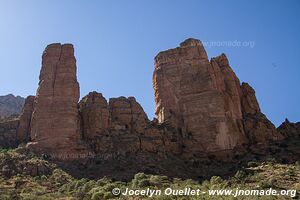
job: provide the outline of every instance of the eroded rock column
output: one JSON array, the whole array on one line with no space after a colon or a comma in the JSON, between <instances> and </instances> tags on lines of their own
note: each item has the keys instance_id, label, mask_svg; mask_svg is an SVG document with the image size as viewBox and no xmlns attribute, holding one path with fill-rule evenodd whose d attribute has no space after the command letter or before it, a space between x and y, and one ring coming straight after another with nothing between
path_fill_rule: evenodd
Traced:
<instances>
[{"instance_id":1,"label":"eroded rock column","mask_svg":"<svg viewBox=\"0 0 300 200\"><path fill-rule=\"evenodd\" d=\"M39 153L58 154L54 156L71 157L76 157L75 154L84 150L84 147L78 143L80 140L80 126L78 109L79 91L79 86L76 75L76 60L74 56L74 52L73 45L69 44L49 44L45 50L42 57L42 66L39 79L39 85L35 99L34 108L31 125L31 142L28 146Z\"/></svg>"}]
</instances>

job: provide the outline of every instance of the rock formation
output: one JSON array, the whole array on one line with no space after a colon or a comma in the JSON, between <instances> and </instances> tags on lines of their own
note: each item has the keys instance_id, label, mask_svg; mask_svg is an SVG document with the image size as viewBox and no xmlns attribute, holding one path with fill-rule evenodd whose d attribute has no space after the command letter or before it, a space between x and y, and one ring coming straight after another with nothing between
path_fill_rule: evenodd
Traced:
<instances>
[{"instance_id":1,"label":"rock formation","mask_svg":"<svg viewBox=\"0 0 300 200\"><path fill-rule=\"evenodd\" d=\"M74 56L74 50L72 44L50 44L45 50L42 57L42 68L41 68L39 85L35 99L31 125L31 142L29 145L30 148L39 153L56 154L55 156L72 157L76 156L75 154L79 152L84 152L84 148L80 143L80 126L78 109L79 91L79 86L76 75L76 60Z\"/></svg>"},{"instance_id":2,"label":"rock formation","mask_svg":"<svg viewBox=\"0 0 300 200\"><path fill-rule=\"evenodd\" d=\"M79 104L81 117L81 124L82 134L85 139L94 139L97 135L102 134L109 128L110 124L110 116L109 111L108 104L106 100L102 95L103 94L95 92L91 92L81 100Z\"/></svg>"},{"instance_id":3,"label":"rock formation","mask_svg":"<svg viewBox=\"0 0 300 200\"><path fill-rule=\"evenodd\" d=\"M287 118L277 129L277 131L283 135L285 137L289 137L300 138L300 122L294 123L290 122Z\"/></svg>"},{"instance_id":4,"label":"rock formation","mask_svg":"<svg viewBox=\"0 0 300 200\"><path fill-rule=\"evenodd\" d=\"M19 119L19 125L17 131L17 135L19 142L28 142L30 139L31 121L31 119L33 111L33 106L35 97L33 96L28 96L25 101L24 108L23 106L22 112Z\"/></svg>"},{"instance_id":5,"label":"rock formation","mask_svg":"<svg viewBox=\"0 0 300 200\"><path fill-rule=\"evenodd\" d=\"M111 98L108 103L101 93L91 92L80 101L80 112L82 124L82 134L84 139L91 147L95 152L108 155L119 154L125 154L129 152L136 152L140 150L140 142L139 135L144 132L148 118L140 105L136 102L135 98L131 97L127 98L123 97L115 98Z\"/></svg>"},{"instance_id":6,"label":"rock formation","mask_svg":"<svg viewBox=\"0 0 300 200\"><path fill-rule=\"evenodd\" d=\"M248 84L246 83L242 83L241 88L241 102L243 114L244 129L247 136L250 144L267 144L269 141L274 140L278 140L283 139L283 136L278 132L277 132L275 127L260 110L260 108L258 102L256 98L254 89Z\"/></svg>"},{"instance_id":7,"label":"rock formation","mask_svg":"<svg viewBox=\"0 0 300 200\"><path fill-rule=\"evenodd\" d=\"M226 150L230 150L241 144L248 143L243 129L241 108L240 101L240 86L239 81L229 65L226 57L224 54L209 61L205 50L200 41L193 39L189 39L180 44L180 47L159 53L155 59L155 69L153 77L153 84L155 92L156 113L160 122L170 121L173 126L177 126L185 134L186 151L200 154L204 152L214 152Z\"/></svg>"},{"instance_id":8,"label":"rock formation","mask_svg":"<svg viewBox=\"0 0 300 200\"><path fill-rule=\"evenodd\" d=\"M17 135L18 121L17 119L9 119L11 120L4 121L0 121L0 148L13 148L17 147L18 143Z\"/></svg>"},{"instance_id":9,"label":"rock formation","mask_svg":"<svg viewBox=\"0 0 300 200\"><path fill-rule=\"evenodd\" d=\"M109 105L111 116L112 123L112 127L121 126L122 126L126 129L130 130L131 133L143 133L145 127L148 120L148 118L142 107L141 107L139 103L137 103L135 98L133 97L126 98L124 97L121 97L117 98L111 98L109 101Z\"/></svg>"},{"instance_id":10,"label":"rock formation","mask_svg":"<svg viewBox=\"0 0 300 200\"><path fill-rule=\"evenodd\" d=\"M7 94L9 95L1 96L0 97L0 119L3 118L8 117L12 115L19 115L21 111L24 104L25 99L19 96L15 96L11 94Z\"/></svg>"},{"instance_id":11,"label":"rock formation","mask_svg":"<svg viewBox=\"0 0 300 200\"><path fill-rule=\"evenodd\" d=\"M215 153L233 149L248 144L249 140L257 142L262 142L266 143L266 138L271 139L278 139L280 134L277 133L274 126L260 111L255 95L254 90L247 84L240 85L240 82L230 66L227 57L223 54L217 57L213 58L209 61L205 50L202 44L199 40L191 39L187 39L179 47L162 52L155 57L155 70L153 76L153 85L155 92L156 112L159 122L168 122L182 131L184 136L185 152L196 154L215 152Z\"/></svg>"},{"instance_id":12,"label":"rock formation","mask_svg":"<svg viewBox=\"0 0 300 200\"><path fill-rule=\"evenodd\" d=\"M76 76L76 63L73 46L69 44L54 44L48 45L42 56L42 66L39 85L36 96L28 97L21 116L17 133L20 142L30 140L27 146L34 151L41 154L50 154L55 159L77 159L92 152L103 159L109 159L121 156L125 157L130 156L144 160L148 157L163 158L169 156L189 158L197 158L215 155L224 158L233 156L235 152L242 152L247 147L259 144L267 144L271 140L278 140L286 136L285 130L295 126L288 123L282 126L280 133L276 130L274 126L260 110L253 88L246 83L241 83L233 71L225 54L216 57L209 60L201 41L194 39L187 39L176 48L161 52L155 57L155 69L153 75L153 86L155 93L156 113L157 119L150 121L143 109L134 97L125 97L111 98L108 103L101 93L91 92L78 103L79 97L79 86Z\"/></svg>"}]
</instances>

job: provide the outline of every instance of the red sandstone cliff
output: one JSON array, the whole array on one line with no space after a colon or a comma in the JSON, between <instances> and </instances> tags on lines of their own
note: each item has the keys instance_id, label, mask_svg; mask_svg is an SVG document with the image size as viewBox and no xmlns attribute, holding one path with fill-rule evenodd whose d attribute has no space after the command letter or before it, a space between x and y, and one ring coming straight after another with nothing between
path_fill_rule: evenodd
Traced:
<instances>
[{"instance_id":1,"label":"red sandstone cliff","mask_svg":"<svg viewBox=\"0 0 300 200\"><path fill-rule=\"evenodd\" d=\"M40 73L40 78L39 85L35 99L31 123L31 135L30 133L31 142L28 146L35 151L41 153L58 154L54 156L71 157L78 152L85 152L83 145L79 144L80 140L80 126L78 109L79 91L79 86L76 75L76 60L74 56L74 50L72 44L50 44L45 50L42 57L42 67Z\"/></svg>"},{"instance_id":2,"label":"red sandstone cliff","mask_svg":"<svg viewBox=\"0 0 300 200\"><path fill-rule=\"evenodd\" d=\"M201 41L194 39L187 39L176 48L161 52L155 58L155 69L153 75L153 86L155 93L156 113L158 120L149 121L143 109L134 97L127 97L111 98L108 103L101 93L91 92L78 103L79 97L79 86L76 76L76 63L73 46L69 44L54 44L48 45L43 54L39 85L36 96L27 98L20 120L17 134L20 141L30 140L28 147L38 153L55 155L57 159L77 159L76 155L86 154L92 152L105 158L113 156L120 156L152 154L159 156L175 155L185 157L201 157L213 154L233 155L234 150L238 150L250 145L267 144L271 140L283 139L282 134L278 133L273 125L260 110L253 88L245 83L241 85L239 80L233 71L225 54L216 57L209 60Z\"/></svg>"},{"instance_id":3,"label":"red sandstone cliff","mask_svg":"<svg viewBox=\"0 0 300 200\"><path fill-rule=\"evenodd\" d=\"M217 57L213 58L209 61L205 50L202 44L199 40L191 39L187 39L176 48L161 52L155 57L155 70L153 76L153 85L155 92L156 112L159 122L168 122L182 131L184 136L185 150L186 153L204 153L215 152L227 150L231 150L239 146L259 142L266 143L268 139L277 139L281 138L280 134L276 132L274 125L260 112L259 106L255 96L254 90L247 84L240 85L240 82L230 66L227 57L223 54Z\"/></svg>"}]
</instances>

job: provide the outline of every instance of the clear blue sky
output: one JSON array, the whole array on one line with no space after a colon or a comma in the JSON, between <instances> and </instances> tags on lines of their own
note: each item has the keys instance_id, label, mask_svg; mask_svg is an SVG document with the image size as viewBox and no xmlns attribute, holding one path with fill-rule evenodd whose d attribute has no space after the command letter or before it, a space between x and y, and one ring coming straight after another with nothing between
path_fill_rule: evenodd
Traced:
<instances>
[{"instance_id":1,"label":"clear blue sky","mask_svg":"<svg viewBox=\"0 0 300 200\"><path fill-rule=\"evenodd\" d=\"M214 46L206 47L209 57L217 56L223 52L227 55L234 70L242 82L248 82L254 87L263 112L267 115L272 122L278 125L287 117L292 121L300 121L300 59L300 2L296 0L268 1L238 1L162 0L108 0L104 1L64 0L25 0L0 0L0 95L11 93L24 96L36 93L42 53L47 44L57 42L74 44L76 53L79 80L81 89L81 97L94 90L104 94L106 98L121 96L135 96L147 113L150 119L154 116L154 102L152 84L153 60L155 55L160 51L175 47L186 38L193 37L207 42L216 41L255 41L254 47Z\"/></svg>"}]
</instances>

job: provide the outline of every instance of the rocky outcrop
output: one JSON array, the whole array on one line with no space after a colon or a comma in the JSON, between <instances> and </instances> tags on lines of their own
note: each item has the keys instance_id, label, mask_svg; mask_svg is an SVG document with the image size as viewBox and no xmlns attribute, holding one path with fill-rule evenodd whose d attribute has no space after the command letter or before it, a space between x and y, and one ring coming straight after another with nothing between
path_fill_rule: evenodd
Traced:
<instances>
[{"instance_id":1,"label":"rocky outcrop","mask_svg":"<svg viewBox=\"0 0 300 200\"><path fill-rule=\"evenodd\" d=\"M137 103L135 98L133 97L124 98L126 97L120 97L118 98L111 98L109 101L109 107L111 115L112 127L118 127L130 130L131 133L143 133L148 120L148 118L142 107L141 107L139 103Z\"/></svg>"},{"instance_id":2,"label":"rocky outcrop","mask_svg":"<svg viewBox=\"0 0 300 200\"><path fill-rule=\"evenodd\" d=\"M105 160L118 157L136 156L143 160L154 155L161 158L168 156L174 156L182 158L198 158L216 155L226 159L238 152L243 152L249 145L266 144L271 140L278 140L283 138L284 133L278 133L273 125L261 111L253 89L246 83L241 83L233 71L225 54L209 59L201 42L195 39L187 39L176 48L161 52L155 57L155 69L153 75L153 89L154 87L157 119L150 121L143 109L134 97L127 97L110 98L108 103L101 93L92 92L85 96L78 104L79 94L79 86L76 76L76 63L73 46L69 44L50 44L43 53L39 86L36 97L28 97L20 119L18 134L20 141L31 140L27 146L35 152L49 154L59 159L77 159L76 154L86 157L90 153L95 154ZM291 125L285 125L280 132L285 132L286 127Z\"/></svg>"},{"instance_id":3,"label":"rocky outcrop","mask_svg":"<svg viewBox=\"0 0 300 200\"><path fill-rule=\"evenodd\" d=\"M214 152L226 150L230 150L239 145L247 143L247 139L244 133L242 121L242 115L240 101L240 85L238 79L230 67L227 59L224 54L209 61L205 50L200 41L193 39L189 39L180 44L180 47L159 53L155 59L155 69L153 77L153 86L155 91L156 113L160 122L170 122L173 126L178 127L184 135L185 151L193 154L206 152Z\"/></svg>"},{"instance_id":4,"label":"rocky outcrop","mask_svg":"<svg viewBox=\"0 0 300 200\"><path fill-rule=\"evenodd\" d=\"M96 153L108 156L122 154L124 155L131 152L137 152L141 150L141 135L145 133L146 127L149 121L144 111L138 102L137 103L134 97L127 97L111 98L108 103L101 93L91 92L80 101L80 112L82 124L82 134L84 139Z\"/></svg>"},{"instance_id":5,"label":"rocky outcrop","mask_svg":"<svg viewBox=\"0 0 300 200\"><path fill-rule=\"evenodd\" d=\"M103 134L109 129L110 125L110 115L107 101L106 100L102 95L103 94L95 92L91 92L81 100L79 104L80 109L81 121L81 128L83 136L86 139L93 139L98 135Z\"/></svg>"},{"instance_id":6,"label":"rocky outcrop","mask_svg":"<svg viewBox=\"0 0 300 200\"><path fill-rule=\"evenodd\" d=\"M6 121L1 121L0 124L0 148L14 148L18 146L17 131L16 131L18 127L19 122L18 119L14 119Z\"/></svg>"},{"instance_id":7,"label":"rocky outcrop","mask_svg":"<svg viewBox=\"0 0 300 200\"><path fill-rule=\"evenodd\" d=\"M72 44L50 44L45 50L42 57L42 67L40 73L40 79L38 88L34 103L34 109L31 124L31 142L28 146L33 150L39 153L55 154L55 156L62 156L66 158L76 156L75 153L84 152L85 148L80 143L80 126L78 109L79 91L79 86L76 75L76 60L74 56L74 50Z\"/></svg>"},{"instance_id":8,"label":"rocky outcrop","mask_svg":"<svg viewBox=\"0 0 300 200\"><path fill-rule=\"evenodd\" d=\"M244 115L251 114L255 114L261 112L260 109L258 102L256 98L254 89L247 83L245 83L243 82L241 86L241 103Z\"/></svg>"},{"instance_id":9,"label":"rocky outcrop","mask_svg":"<svg viewBox=\"0 0 300 200\"><path fill-rule=\"evenodd\" d=\"M8 117L12 115L16 115L16 116L20 114L25 101L25 99L19 96L15 96L11 94L3 96L0 96L0 119Z\"/></svg>"},{"instance_id":10,"label":"rocky outcrop","mask_svg":"<svg viewBox=\"0 0 300 200\"><path fill-rule=\"evenodd\" d=\"M30 139L31 121L31 119L33 111L33 107L35 96L28 96L25 101L24 108L23 106L22 112L19 119L19 125L17 131L17 135L19 142L28 142Z\"/></svg>"},{"instance_id":11,"label":"rocky outcrop","mask_svg":"<svg viewBox=\"0 0 300 200\"><path fill-rule=\"evenodd\" d=\"M156 114L160 123L167 122L178 128L183 134L183 139L185 148L183 152L189 154L214 153L230 150L250 144L261 143L266 143L270 140L277 140L282 138L280 134L276 131L275 127L261 112L253 90L248 84L244 83L241 85L239 80L233 71L225 54L213 58L209 61L205 50L202 44L199 40L191 39L187 39L179 47L162 52L157 55L155 59L155 70L153 76L153 85L155 92Z\"/></svg>"},{"instance_id":12,"label":"rocky outcrop","mask_svg":"<svg viewBox=\"0 0 300 200\"><path fill-rule=\"evenodd\" d=\"M256 98L254 89L250 85L246 83L242 83L241 88L241 101L243 116L244 129L247 136L250 144L267 144L273 140L279 140L285 138L278 132L277 132L275 127L270 120L268 120L266 116L261 112L258 102Z\"/></svg>"},{"instance_id":13,"label":"rocky outcrop","mask_svg":"<svg viewBox=\"0 0 300 200\"><path fill-rule=\"evenodd\" d=\"M295 123L291 122L287 119L285 119L285 120L277 129L278 132L285 137L287 137L300 138L300 122Z\"/></svg>"}]
</instances>

